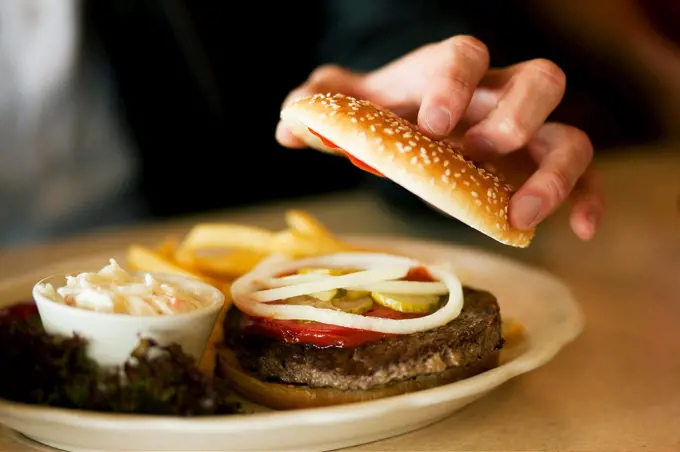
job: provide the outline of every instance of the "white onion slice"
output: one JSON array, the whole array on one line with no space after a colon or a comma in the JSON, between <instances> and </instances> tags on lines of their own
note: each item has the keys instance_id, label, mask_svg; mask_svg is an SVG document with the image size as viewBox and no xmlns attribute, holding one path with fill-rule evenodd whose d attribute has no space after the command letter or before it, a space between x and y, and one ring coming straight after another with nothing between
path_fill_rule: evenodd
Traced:
<instances>
[{"instance_id":1,"label":"white onion slice","mask_svg":"<svg viewBox=\"0 0 680 452\"><path fill-rule=\"evenodd\" d=\"M430 330L449 323L459 315L463 307L463 293L462 286L456 275L436 266L425 265L417 260L385 254L361 253L340 253L320 257L295 260L258 268L234 281L231 288L231 293L234 304L242 311L250 316L287 320L304 320L350 328L393 334L409 334ZM255 299L254 295L259 288L259 283L280 274L310 267L368 269L389 267L393 268L402 266L415 267L423 267L435 278L445 285L449 293L448 299L442 308L431 314L423 317L400 320L372 317L332 310L318 309L312 306L290 305L274 305L261 302Z\"/></svg>"},{"instance_id":2,"label":"white onion slice","mask_svg":"<svg viewBox=\"0 0 680 452\"><path fill-rule=\"evenodd\" d=\"M373 283L356 286L347 286L339 287L339 289L343 289L380 292L396 294L423 295L444 295L448 293L446 285L440 282L404 281L382 281ZM322 273L310 273L306 274L296 274L275 278L271 278L263 282L265 286L269 288L284 287L299 283L322 280L333 276Z\"/></svg>"},{"instance_id":3,"label":"white onion slice","mask_svg":"<svg viewBox=\"0 0 680 452\"><path fill-rule=\"evenodd\" d=\"M445 284L438 282L404 281L382 281L375 283L348 288L351 290L358 290L396 294L423 295L446 295L449 291Z\"/></svg>"},{"instance_id":4,"label":"white onion slice","mask_svg":"<svg viewBox=\"0 0 680 452\"><path fill-rule=\"evenodd\" d=\"M325 278L277 288L261 290L250 295L257 302L267 302L320 292L358 285L365 285L386 280L402 278L408 274L410 266L398 265L387 266L375 268L339 276L326 276Z\"/></svg>"},{"instance_id":5,"label":"white onion slice","mask_svg":"<svg viewBox=\"0 0 680 452\"><path fill-rule=\"evenodd\" d=\"M326 274L320 273L309 273L307 274L296 274L280 277L269 278L269 279L263 281L264 285L269 288L284 287L300 283L322 280L331 276Z\"/></svg>"}]
</instances>

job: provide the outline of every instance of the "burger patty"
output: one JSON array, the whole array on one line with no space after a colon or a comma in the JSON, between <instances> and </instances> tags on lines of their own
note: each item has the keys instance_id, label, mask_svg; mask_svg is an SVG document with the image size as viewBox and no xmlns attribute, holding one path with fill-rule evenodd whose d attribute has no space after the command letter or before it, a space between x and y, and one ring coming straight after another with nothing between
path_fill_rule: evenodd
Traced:
<instances>
[{"instance_id":1,"label":"burger patty","mask_svg":"<svg viewBox=\"0 0 680 452\"><path fill-rule=\"evenodd\" d=\"M266 336L244 333L239 327L242 314L237 308L231 309L225 321L225 343L234 353L243 369L263 380L305 385L312 387L328 387L343 390L364 390L432 374L447 373L449 381L465 378L495 366L495 357L502 346L500 310L495 297L490 293L465 287L464 292L464 306L460 315L450 323L432 330L412 334L389 337L351 348L321 348L312 345L286 343Z\"/></svg>"}]
</instances>

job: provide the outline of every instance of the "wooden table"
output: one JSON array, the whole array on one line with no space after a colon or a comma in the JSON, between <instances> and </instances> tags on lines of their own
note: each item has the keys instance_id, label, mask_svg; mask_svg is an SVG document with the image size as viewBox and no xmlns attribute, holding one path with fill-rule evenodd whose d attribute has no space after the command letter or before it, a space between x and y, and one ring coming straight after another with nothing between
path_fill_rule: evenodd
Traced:
<instances>
[{"instance_id":1,"label":"wooden table","mask_svg":"<svg viewBox=\"0 0 680 452\"><path fill-rule=\"evenodd\" d=\"M533 245L524 251L503 247L472 231L431 226L415 220L408 222L389 213L371 194L359 193L302 201L294 206L307 209L340 232L351 233L401 235L471 243L548 269L569 283L585 309L588 323L583 334L547 366L511 381L453 417L428 428L404 436L352 449L359 451L538 451L661 451L680 450L680 201L680 154L676 148L632 151L596 162L604 176L608 212L596 240L582 244L568 231L565 212L560 212L542 226ZM128 230L115 231L64 242L0 253L0 274L7 275L62 258L120 248L133 241L145 243L155 241L168 232L184 232L194 219ZM221 218L270 227L282 227L281 212L294 204L269 206L224 214ZM0 450L7 452L35 450L0 429Z\"/></svg>"}]
</instances>

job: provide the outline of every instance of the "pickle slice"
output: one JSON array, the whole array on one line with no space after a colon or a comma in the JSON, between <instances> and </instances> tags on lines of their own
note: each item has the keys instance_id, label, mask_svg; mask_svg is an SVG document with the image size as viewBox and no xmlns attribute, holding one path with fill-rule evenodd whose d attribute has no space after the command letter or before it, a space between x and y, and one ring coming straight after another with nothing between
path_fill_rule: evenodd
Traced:
<instances>
[{"instance_id":1,"label":"pickle slice","mask_svg":"<svg viewBox=\"0 0 680 452\"><path fill-rule=\"evenodd\" d=\"M436 295L415 295L391 294L376 292L371 292L371 297L376 303L403 313L430 313L437 309L440 303L440 297Z\"/></svg>"},{"instance_id":2,"label":"pickle slice","mask_svg":"<svg viewBox=\"0 0 680 452\"><path fill-rule=\"evenodd\" d=\"M285 303L289 305L300 305L313 306L320 309L327 309L336 310L335 306L328 300L321 300L312 296L302 295L286 299Z\"/></svg>"},{"instance_id":3,"label":"pickle slice","mask_svg":"<svg viewBox=\"0 0 680 452\"><path fill-rule=\"evenodd\" d=\"M352 299L343 298L337 299L332 301L333 306L342 311L354 314L362 314L370 310L373 306L373 300L368 296L364 296L364 297Z\"/></svg>"},{"instance_id":4,"label":"pickle slice","mask_svg":"<svg viewBox=\"0 0 680 452\"><path fill-rule=\"evenodd\" d=\"M343 295L342 296L343 299L351 300L355 300L370 296L370 292L369 291L357 290L345 290Z\"/></svg>"},{"instance_id":5,"label":"pickle slice","mask_svg":"<svg viewBox=\"0 0 680 452\"><path fill-rule=\"evenodd\" d=\"M338 294L339 290L337 289L333 289L327 291L317 292L309 294L310 296L322 301L330 301L334 299Z\"/></svg>"}]
</instances>

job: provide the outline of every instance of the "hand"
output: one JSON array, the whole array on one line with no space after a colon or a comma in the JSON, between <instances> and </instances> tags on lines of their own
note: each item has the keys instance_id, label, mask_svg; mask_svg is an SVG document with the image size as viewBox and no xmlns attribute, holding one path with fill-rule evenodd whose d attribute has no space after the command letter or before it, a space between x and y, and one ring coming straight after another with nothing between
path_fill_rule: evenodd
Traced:
<instances>
[{"instance_id":1,"label":"hand","mask_svg":"<svg viewBox=\"0 0 680 452\"><path fill-rule=\"evenodd\" d=\"M572 201L570 224L576 235L585 240L592 238L603 213L603 205L598 182L594 174L588 170L593 154L593 149L587 134L571 126L545 121L562 100L566 83L565 74L551 61L536 59L500 69L489 69L489 52L482 42L469 36L455 36L444 41L424 46L373 72L363 74L352 72L338 66L323 66L314 71L305 83L289 94L284 105L298 97L319 92L337 92L371 101L417 123L423 132L435 138L461 139L467 154L477 161L492 161L503 169L509 179L516 180L521 168L514 163L526 156L533 164L532 172L521 180L520 187L510 203L509 217L512 226L525 230L537 225L557 209L569 197ZM279 123L276 133L277 140L284 146L297 148L306 146Z\"/></svg>"}]
</instances>

